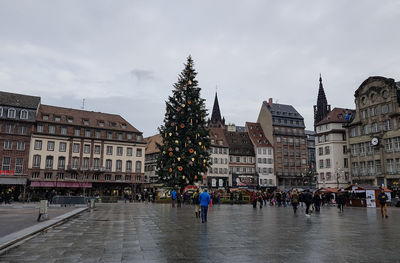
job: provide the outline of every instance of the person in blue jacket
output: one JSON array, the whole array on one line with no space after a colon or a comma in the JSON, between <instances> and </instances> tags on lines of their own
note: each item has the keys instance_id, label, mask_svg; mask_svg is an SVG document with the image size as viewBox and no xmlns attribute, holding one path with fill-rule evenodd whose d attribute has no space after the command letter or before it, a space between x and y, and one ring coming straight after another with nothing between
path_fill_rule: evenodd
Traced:
<instances>
[{"instance_id":1,"label":"person in blue jacket","mask_svg":"<svg viewBox=\"0 0 400 263\"><path fill-rule=\"evenodd\" d=\"M171 193L172 205L172 207L175 207L175 203L177 195L175 189L173 189Z\"/></svg>"},{"instance_id":2,"label":"person in blue jacket","mask_svg":"<svg viewBox=\"0 0 400 263\"><path fill-rule=\"evenodd\" d=\"M201 213L202 223L207 222L207 218L208 206L211 200L210 196L207 192L207 189L205 189L204 192L201 193L199 197L200 204L201 208Z\"/></svg>"}]
</instances>

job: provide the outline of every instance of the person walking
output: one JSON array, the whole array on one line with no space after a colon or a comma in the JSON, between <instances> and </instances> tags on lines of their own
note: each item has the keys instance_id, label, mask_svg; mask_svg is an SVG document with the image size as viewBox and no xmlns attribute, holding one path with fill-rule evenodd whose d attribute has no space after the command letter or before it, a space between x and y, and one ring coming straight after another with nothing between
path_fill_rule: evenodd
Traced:
<instances>
[{"instance_id":1,"label":"person walking","mask_svg":"<svg viewBox=\"0 0 400 263\"><path fill-rule=\"evenodd\" d=\"M299 195L296 189L294 189L292 194L291 201L294 213L295 214L296 214L298 205L299 203Z\"/></svg>"},{"instance_id":2,"label":"person walking","mask_svg":"<svg viewBox=\"0 0 400 263\"><path fill-rule=\"evenodd\" d=\"M175 203L177 195L176 191L175 190L174 188L171 193L172 207L175 207Z\"/></svg>"},{"instance_id":3,"label":"person walking","mask_svg":"<svg viewBox=\"0 0 400 263\"><path fill-rule=\"evenodd\" d=\"M200 218L201 217L201 213L199 197L200 194L198 188L195 193L193 195L193 203L195 207L195 212L196 218Z\"/></svg>"},{"instance_id":4,"label":"person walking","mask_svg":"<svg viewBox=\"0 0 400 263\"><path fill-rule=\"evenodd\" d=\"M256 208L257 206L257 200L258 198L256 193L254 192L253 191L252 200L253 208Z\"/></svg>"},{"instance_id":5,"label":"person walking","mask_svg":"<svg viewBox=\"0 0 400 263\"><path fill-rule=\"evenodd\" d=\"M207 193L207 189L204 189L204 193L203 191L199 196L199 200L201 208L201 213L202 223L208 222L207 221L207 217L208 207L210 203L211 199L209 194Z\"/></svg>"},{"instance_id":6,"label":"person walking","mask_svg":"<svg viewBox=\"0 0 400 263\"><path fill-rule=\"evenodd\" d=\"M343 213L344 211L344 206L346 203L346 198L344 194L344 189L340 189L342 190L338 193L337 198L337 200L336 200L339 210L339 211Z\"/></svg>"},{"instance_id":7,"label":"person walking","mask_svg":"<svg viewBox=\"0 0 400 263\"><path fill-rule=\"evenodd\" d=\"M180 190L178 190L177 193L177 207L181 208L179 207L181 207L181 202L182 196L180 192Z\"/></svg>"},{"instance_id":8,"label":"person walking","mask_svg":"<svg viewBox=\"0 0 400 263\"><path fill-rule=\"evenodd\" d=\"M303 202L305 203L306 209L305 214L306 212L306 216L310 216L310 211L311 213L310 209L312 204L312 195L308 187L304 192L303 195Z\"/></svg>"},{"instance_id":9,"label":"person walking","mask_svg":"<svg viewBox=\"0 0 400 263\"><path fill-rule=\"evenodd\" d=\"M313 201L315 209L316 212L320 212L321 202L321 198L319 194L318 193L314 193Z\"/></svg>"},{"instance_id":10,"label":"person walking","mask_svg":"<svg viewBox=\"0 0 400 263\"><path fill-rule=\"evenodd\" d=\"M381 192L378 196L379 204L380 202L381 212L382 218L388 218L387 203L388 198L384 191L383 187L381 190Z\"/></svg>"},{"instance_id":11,"label":"person walking","mask_svg":"<svg viewBox=\"0 0 400 263\"><path fill-rule=\"evenodd\" d=\"M261 192L261 190L258 195L258 200L260 204L260 209L262 209L263 205L263 196Z\"/></svg>"}]
</instances>

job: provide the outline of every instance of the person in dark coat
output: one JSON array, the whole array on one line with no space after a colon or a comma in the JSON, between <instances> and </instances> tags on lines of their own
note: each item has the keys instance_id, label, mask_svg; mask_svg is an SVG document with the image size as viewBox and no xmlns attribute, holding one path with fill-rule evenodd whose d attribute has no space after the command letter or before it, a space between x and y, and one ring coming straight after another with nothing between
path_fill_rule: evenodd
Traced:
<instances>
[{"instance_id":1,"label":"person in dark coat","mask_svg":"<svg viewBox=\"0 0 400 263\"><path fill-rule=\"evenodd\" d=\"M388 218L387 203L386 205L388 198L386 194L385 195L384 189L382 189L380 194L378 195L378 199L380 204L382 217L383 219L384 217Z\"/></svg>"},{"instance_id":2,"label":"person in dark coat","mask_svg":"<svg viewBox=\"0 0 400 263\"><path fill-rule=\"evenodd\" d=\"M297 191L298 190L293 190L293 192L291 198L292 206L295 214L296 214L297 208L299 201L299 195Z\"/></svg>"},{"instance_id":3,"label":"person in dark coat","mask_svg":"<svg viewBox=\"0 0 400 263\"><path fill-rule=\"evenodd\" d=\"M337 201L338 209L343 213L344 211L344 207L346 203L346 197L344 193L344 191L342 188L341 191L338 193L336 203Z\"/></svg>"},{"instance_id":4,"label":"person in dark coat","mask_svg":"<svg viewBox=\"0 0 400 263\"><path fill-rule=\"evenodd\" d=\"M317 212L321 211L320 210L321 202L321 198L319 194L318 193L314 193L313 201L316 213Z\"/></svg>"},{"instance_id":5,"label":"person in dark coat","mask_svg":"<svg viewBox=\"0 0 400 263\"><path fill-rule=\"evenodd\" d=\"M277 202L279 208L281 206L282 202L282 196L280 192L279 191L275 194L275 198Z\"/></svg>"},{"instance_id":6,"label":"person in dark coat","mask_svg":"<svg viewBox=\"0 0 400 263\"><path fill-rule=\"evenodd\" d=\"M306 216L310 216L310 209L312 204L313 198L311 193L309 189L307 188L303 193L303 202L305 203L306 207L306 212L305 210Z\"/></svg>"},{"instance_id":7,"label":"person in dark coat","mask_svg":"<svg viewBox=\"0 0 400 263\"><path fill-rule=\"evenodd\" d=\"M256 208L257 206L258 197L256 193L254 192L252 196L252 200L253 208Z\"/></svg>"}]
</instances>

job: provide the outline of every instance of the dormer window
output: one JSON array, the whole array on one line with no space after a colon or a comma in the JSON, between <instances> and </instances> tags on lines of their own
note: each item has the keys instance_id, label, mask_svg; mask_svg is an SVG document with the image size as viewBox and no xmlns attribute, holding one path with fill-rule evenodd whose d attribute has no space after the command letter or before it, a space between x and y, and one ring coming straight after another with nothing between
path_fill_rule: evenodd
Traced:
<instances>
[{"instance_id":1,"label":"dormer window","mask_svg":"<svg viewBox=\"0 0 400 263\"><path fill-rule=\"evenodd\" d=\"M9 109L8 110L8 118L15 118L16 116L16 110L12 108L11 108Z\"/></svg>"},{"instance_id":2,"label":"dormer window","mask_svg":"<svg viewBox=\"0 0 400 263\"><path fill-rule=\"evenodd\" d=\"M98 121L98 125L101 127L104 127L104 121Z\"/></svg>"},{"instance_id":3,"label":"dormer window","mask_svg":"<svg viewBox=\"0 0 400 263\"><path fill-rule=\"evenodd\" d=\"M89 120L85 119L83 119L83 124L85 125L89 125Z\"/></svg>"},{"instance_id":4,"label":"dormer window","mask_svg":"<svg viewBox=\"0 0 400 263\"><path fill-rule=\"evenodd\" d=\"M126 124L121 124L121 128L124 129L126 129Z\"/></svg>"},{"instance_id":5,"label":"dormer window","mask_svg":"<svg viewBox=\"0 0 400 263\"><path fill-rule=\"evenodd\" d=\"M141 135L137 135L137 141L142 141L142 136Z\"/></svg>"},{"instance_id":6,"label":"dormer window","mask_svg":"<svg viewBox=\"0 0 400 263\"><path fill-rule=\"evenodd\" d=\"M110 126L112 127L116 127L116 123L114 122L110 122Z\"/></svg>"},{"instance_id":7,"label":"dormer window","mask_svg":"<svg viewBox=\"0 0 400 263\"><path fill-rule=\"evenodd\" d=\"M49 119L49 115L44 115L42 116L43 120L48 120Z\"/></svg>"},{"instance_id":8,"label":"dormer window","mask_svg":"<svg viewBox=\"0 0 400 263\"><path fill-rule=\"evenodd\" d=\"M72 117L68 117L67 120L68 123L72 123L73 122L73 118Z\"/></svg>"},{"instance_id":9,"label":"dormer window","mask_svg":"<svg viewBox=\"0 0 400 263\"><path fill-rule=\"evenodd\" d=\"M132 140L132 134L130 133L127 134L127 139L130 140Z\"/></svg>"},{"instance_id":10,"label":"dormer window","mask_svg":"<svg viewBox=\"0 0 400 263\"><path fill-rule=\"evenodd\" d=\"M26 110L21 110L20 115L20 119L26 119L24 120L28 119L28 111Z\"/></svg>"},{"instance_id":11,"label":"dormer window","mask_svg":"<svg viewBox=\"0 0 400 263\"><path fill-rule=\"evenodd\" d=\"M55 116L54 118L56 122L60 122L61 121L61 117L59 116Z\"/></svg>"}]
</instances>

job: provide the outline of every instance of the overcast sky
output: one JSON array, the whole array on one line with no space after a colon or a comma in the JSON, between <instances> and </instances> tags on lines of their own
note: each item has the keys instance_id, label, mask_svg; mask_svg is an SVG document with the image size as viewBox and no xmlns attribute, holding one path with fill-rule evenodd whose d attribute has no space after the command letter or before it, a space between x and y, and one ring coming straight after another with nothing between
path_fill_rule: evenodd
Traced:
<instances>
[{"instance_id":1,"label":"overcast sky","mask_svg":"<svg viewBox=\"0 0 400 263\"><path fill-rule=\"evenodd\" d=\"M10 1L0 0L0 90L41 96L43 104L77 108L82 107L82 98L86 99L85 109L120 114L147 137L156 133L163 119L166 101L188 55L193 56L202 93L210 113L217 85L221 112L228 122L243 126L246 121L256 121L262 102L271 97L280 103L293 105L305 119L307 128L313 130L313 106L317 99L319 73L321 73L328 101L333 107L354 108L354 92L367 77L379 75L400 80L400 1L333 0L329 1L235 1L231 0L221 1L104 1L100 0L84 1Z\"/></svg>"}]
</instances>

